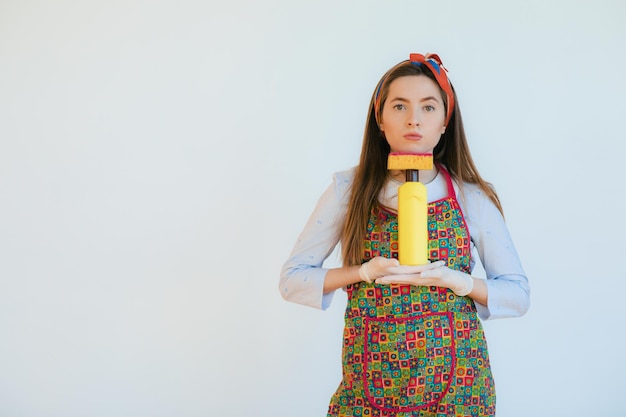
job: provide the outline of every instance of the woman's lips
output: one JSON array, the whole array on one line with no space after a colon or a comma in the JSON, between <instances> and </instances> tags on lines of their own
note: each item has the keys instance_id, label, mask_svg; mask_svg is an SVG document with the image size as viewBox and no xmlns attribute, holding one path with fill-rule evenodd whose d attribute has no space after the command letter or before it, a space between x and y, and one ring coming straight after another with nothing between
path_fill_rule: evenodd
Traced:
<instances>
[{"instance_id":1,"label":"woman's lips","mask_svg":"<svg viewBox=\"0 0 626 417\"><path fill-rule=\"evenodd\" d=\"M422 139L422 135L418 133L416 133L412 132L414 133L408 133L404 135L404 138L408 140L417 141L421 139Z\"/></svg>"}]
</instances>

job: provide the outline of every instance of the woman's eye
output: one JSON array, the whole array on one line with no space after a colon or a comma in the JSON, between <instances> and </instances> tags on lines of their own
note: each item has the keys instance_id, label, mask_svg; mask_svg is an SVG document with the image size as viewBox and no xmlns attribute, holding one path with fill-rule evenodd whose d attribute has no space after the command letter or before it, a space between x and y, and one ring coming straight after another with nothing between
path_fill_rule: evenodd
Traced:
<instances>
[{"instance_id":1,"label":"woman's eye","mask_svg":"<svg viewBox=\"0 0 626 417\"><path fill-rule=\"evenodd\" d=\"M404 110L406 108L405 105L401 104L395 104L393 107L394 109L399 110Z\"/></svg>"},{"instance_id":2,"label":"woman's eye","mask_svg":"<svg viewBox=\"0 0 626 417\"><path fill-rule=\"evenodd\" d=\"M435 110L435 107L431 105L427 105L423 108L428 112L431 112Z\"/></svg>"}]
</instances>

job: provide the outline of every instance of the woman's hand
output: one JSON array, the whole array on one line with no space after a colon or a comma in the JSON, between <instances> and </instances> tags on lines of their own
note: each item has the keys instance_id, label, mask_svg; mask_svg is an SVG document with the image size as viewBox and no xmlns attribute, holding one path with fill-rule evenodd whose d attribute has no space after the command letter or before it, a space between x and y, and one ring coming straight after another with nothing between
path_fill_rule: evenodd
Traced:
<instances>
[{"instance_id":1,"label":"woman's hand","mask_svg":"<svg viewBox=\"0 0 626 417\"><path fill-rule=\"evenodd\" d=\"M396 283L394 282L381 282L377 279L384 279L388 278L401 280L403 283L407 283L402 280L408 277L414 277L425 271L442 266L446 262L440 261L418 266L410 266L400 265L397 259L391 259L379 256L371 259L367 262L361 265L359 269L359 275L362 281L370 283L376 280L377 283Z\"/></svg>"},{"instance_id":2,"label":"woman's hand","mask_svg":"<svg viewBox=\"0 0 626 417\"><path fill-rule=\"evenodd\" d=\"M473 288L473 278L468 274L448 268L443 261L438 261L431 264L420 266L421 267L432 266L416 273L414 272L407 274L389 274L376 279L375 282L379 284L408 284L420 286L433 286L449 288L458 296L464 296L469 294ZM420 268L418 267L397 267L400 268Z\"/></svg>"}]
</instances>

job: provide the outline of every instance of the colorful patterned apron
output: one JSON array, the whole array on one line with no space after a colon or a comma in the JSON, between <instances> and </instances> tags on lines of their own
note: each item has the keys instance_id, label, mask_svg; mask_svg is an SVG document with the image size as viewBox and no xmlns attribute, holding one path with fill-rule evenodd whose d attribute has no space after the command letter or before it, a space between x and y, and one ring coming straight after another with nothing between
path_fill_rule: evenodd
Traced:
<instances>
[{"instance_id":1,"label":"colorful patterned apron","mask_svg":"<svg viewBox=\"0 0 626 417\"><path fill-rule=\"evenodd\" d=\"M346 309L343 350L343 379L330 401L328 417L376 416L397 417L495 416L495 392L484 334L472 298L457 296L446 288L403 285L389 285L367 284L363 282L347 286L348 304ZM438 167L447 179L448 197L428 205L429 257L431 261L447 260L447 267L469 273L470 251L470 236L449 175L443 167ZM364 261L377 256L398 258L397 232L397 214L381 208L374 208L369 221L364 253Z\"/></svg>"}]
</instances>

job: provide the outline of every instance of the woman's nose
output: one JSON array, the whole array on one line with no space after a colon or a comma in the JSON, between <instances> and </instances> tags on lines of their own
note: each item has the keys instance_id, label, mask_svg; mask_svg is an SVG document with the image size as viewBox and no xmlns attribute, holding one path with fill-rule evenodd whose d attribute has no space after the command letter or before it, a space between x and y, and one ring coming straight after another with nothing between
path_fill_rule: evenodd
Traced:
<instances>
[{"instance_id":1,"label":"woman's nose","mask_svg":"<svg viewBox=\"0 0 626 417\"><path fill-rule=\"evenodd\" d=\"M406 112L407 122L408 122L408 126L412 127L416 127L419 126L420 122L420 116L419 112L415 109L408 109L410 110Z\"/></svg>"}]
</instances>

